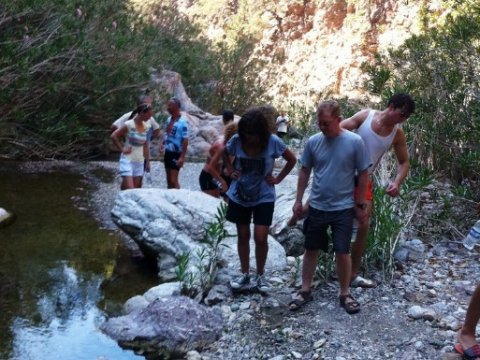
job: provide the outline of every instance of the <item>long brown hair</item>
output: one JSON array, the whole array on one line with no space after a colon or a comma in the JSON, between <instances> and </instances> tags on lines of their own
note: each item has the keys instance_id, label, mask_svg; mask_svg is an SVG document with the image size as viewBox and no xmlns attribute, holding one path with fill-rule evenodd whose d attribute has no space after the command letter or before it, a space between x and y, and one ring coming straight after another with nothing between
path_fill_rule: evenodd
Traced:
<instances>
[{"instance_id":1,"label":"long brown hair","mask_svg":"<svg viewBox=\"0 0 480 360\"><path fill-rule=\"evenodd\" d=\"M243 114L238 124L238 133L243 146L247 141L246 134L254 134L259 137L260 146L262 151L266 148L271 135L266 117L264 116L262 112L254 109L255 110L250 110Z\"/></svg>"}]
</instances>

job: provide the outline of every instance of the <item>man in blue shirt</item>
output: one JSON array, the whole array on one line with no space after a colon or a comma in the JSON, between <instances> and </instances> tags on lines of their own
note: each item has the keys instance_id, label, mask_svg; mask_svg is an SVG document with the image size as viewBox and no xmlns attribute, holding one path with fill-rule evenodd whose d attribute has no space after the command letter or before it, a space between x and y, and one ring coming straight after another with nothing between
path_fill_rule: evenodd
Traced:
<instances>
[{"instance_id":1,"label":"man in blue shirt","mask_svg":"<svg viewBox=\"0 0 480 360\"><path fill-rule=\"evenodd\" d=\"M329 237L327 233L327 228L331 230L336 260L336 266L340 287L339 296L340 304L349 313L357 313L360 309L359 303L349 294L349 286L351 270L350 242L354 217L364 222L366 205L365 199L368 177L368 169L371 164L364 143L360 136L340 127L341 118L339 105L334 101L325 101L320 104L317 111L317 121L321 132L310 137L305 146L301 161L302 167L299 174L296 200L293 207L294 216L299 218L302 214L302 199L313 168L313 179L308 216L304 223L305 241L305 249L302 272L302 288L289 306L290 310L297 310L313 298L311 292L311 285L317 264L319 250L328 251ZM355 172L358 172L358 197L354 200Z\"/></svg>"},{"instance_id":2,"label":"man in blue shirt","mask_svg":"<svg viewBox=\"0 0 480 360\"><path fill-rule=\"evenodd\" d=\"M178 179L179 170L183 167L187 150L189 133L187 120L182 117L180 112L181 104L177 98L173 97L167 103L167 110L171 116L167 120L167 125L165 132L163 147L165 152L164 157L164 164L166 172L168 189L174 188L179 189L180 185Z\"/></svg>"}]
</instances>

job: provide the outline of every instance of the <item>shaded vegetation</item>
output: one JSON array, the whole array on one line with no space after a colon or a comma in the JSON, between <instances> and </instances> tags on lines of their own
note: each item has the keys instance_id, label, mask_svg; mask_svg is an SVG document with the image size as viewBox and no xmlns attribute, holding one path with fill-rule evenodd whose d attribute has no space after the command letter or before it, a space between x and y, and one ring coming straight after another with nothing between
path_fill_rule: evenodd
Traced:
<instances>
[{"instance_id":1,"label":"shaded vegetation","mask_svg":"<svg viewBox=\"0 0 480 360\"><path fill-rule=\"evenodd\" d=\"M200 30L179 13L172 3L165 1L135 9L128 1L100 1L87 0L76 2L45 0L40 1L21 0L0 4L0 42L2 49L0 53L0 152L4 157L29 158L86 158L99 155L104 151L108 126L113 120L131 107L139 89L147 86L151 67L170 69L180 73L187 89L193 96L204 100L202 105L208 108L213 107L213 100L204 94L211 92L207 85L221 80L221 75L233 81L223 87L224 101L216 104L217 108L239 104L238 95L232 95L232 91L249 91L244 101L245 107L257 94L254 78L248 74L255 69L253 64L244 62L242 51L248 51L250 44L246 39L238 48L235 43L227 50L214 46L200 36Z\"/></svg>"}]
</instances>

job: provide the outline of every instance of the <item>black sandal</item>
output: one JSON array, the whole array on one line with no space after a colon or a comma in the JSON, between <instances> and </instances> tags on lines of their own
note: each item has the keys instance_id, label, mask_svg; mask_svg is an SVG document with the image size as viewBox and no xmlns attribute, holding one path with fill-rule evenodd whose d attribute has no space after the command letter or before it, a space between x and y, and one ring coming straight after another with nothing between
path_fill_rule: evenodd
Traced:
<instances>
[{"instance_id":1,"label":"black sandal","mask_svg":"<svg viewBox=\"0 0 480 360\"><path fill-rule=\"evenodd\" d=\"M348 314L354 314L359 312L360 310L360 305L356 299L350 294L346 294L348 295L340 295L339 298L340 304L345 310ZM350 301L346 302L348 298Z\"/></svg>"},{"instance_id":2,"label":"black sandal","mask_svg":"<svg viewBox=\"0 0 480 360\"><path fill-rule=\"evenodd\" d=\"M296 298L289 303L289 310L292 311L296 311L303 307L305 304L313 300L313 295L312 297L311 291L299 291L296 296Z\"/></svg>"}]
</instances>

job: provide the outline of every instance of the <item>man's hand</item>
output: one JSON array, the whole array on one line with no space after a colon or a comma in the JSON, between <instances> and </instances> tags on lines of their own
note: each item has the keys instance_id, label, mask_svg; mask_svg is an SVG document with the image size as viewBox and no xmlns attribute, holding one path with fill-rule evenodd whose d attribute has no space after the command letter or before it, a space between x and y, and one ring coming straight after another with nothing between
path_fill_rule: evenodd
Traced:
<instances>
[{"instance_id":1,"label":"man's hand","mask_svg":"<svg viewBox=\"0 0 480 360\"><path fill-rule=\"evenodd\" d=\"M178 168L182 168L184 164L185 160L183 157L180 157L177 161L176 165L177 165Z\"/></svg>"},{"instance_id":2,"label":"man's hand","mask_svg":"<svg viewBox=\"0 0 480 360\"><path fill-rule=\"evenodd\" d=\"M390 183L386 189L386 193L390 196L392 197L396 197L400 194L400 190L398 185L395 183Z\"/></svg>"},{"instance_id":3,"label":"man's hand","mask_svg":"<svg viewBox=\"0 0 480 360\"><path fill-rule=\"evenodd\" d=\"M303 207L301 201L295 201L295 202L292 209L294 217L297 219L299 219L302 217L303 213Z\"/></svg>"},{"instance_id":4,"label":"man's hand","mask_svg":"<svg viewBox=\"0 0 480 360\"><path fill-rule=\"evenodd\" d=\"M359 207L355 206L354 210L355 212L355 218L358 220L359 224L364 224L367 220L367 210Z\"/></svg>"}]
</instances>

